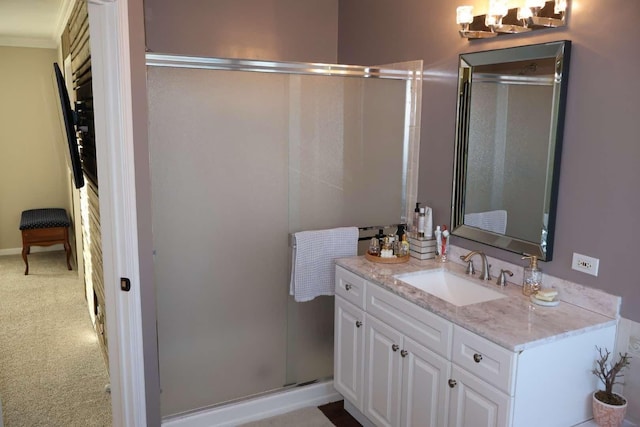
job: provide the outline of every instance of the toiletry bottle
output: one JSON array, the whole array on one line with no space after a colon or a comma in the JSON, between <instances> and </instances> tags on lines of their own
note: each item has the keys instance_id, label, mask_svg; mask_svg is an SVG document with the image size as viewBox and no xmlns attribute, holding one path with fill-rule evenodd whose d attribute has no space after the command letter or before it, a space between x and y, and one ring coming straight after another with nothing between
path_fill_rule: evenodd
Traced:
<instances>
[{"instance_id":1,"label":"toiletry bottle","mask_svg":"<svg viewBox=\"0 0 640 427\"><path fill-rule=\"evenodd\" d=\"M416 205L413 215L413 217L411 227L411 231L416 238L418 234L419 219L419 217L420 207L419 209L420 202L417 202Z\"/></svg>"},{"instance_id":2,"label":"toiletry bottle","mask_svg":"<svg viewBox=\"0 0 640 427\"><path fill-rule=\"evenodd\" d=\"M419 211L418 232L418 237L420 238L424 238L425 236L425 208L420 208Z\"/></svg>"},{"instance_id":3,"label":"toiletry bottle","mask_svg":"<svg viewBox=\"0 0 640 427\"><path fill-rule=\"evenodd\" d=\"M380 256L383 258L390 258L392 255L392 248L389 236L385 236L383 240L383 242Z\"/></svg>"},{"instance_id":4,"label":"toiletry bottle","mask_svg":"<svg viewBox=\"0 0 640 427\"><path fill-rule=\"evenodd\" d=\"M380 246L379 241L376 237L372 237L369 244L368 253L371 255L375 256L379 256L380 254Z\"/></svg>"},{"instance_id":5,"label":"toiletry bottle","mask_svg":"<svg viewBox=\"0 0 640 427\"><path fill-rule=\"evenodd\" d=\"M538 266L537 256L532 255L522 257L522 259L530 259L530 263L529 266L524 268L523 286L522 291L524 295L528 296L533 295L541 288L542 282L542 272Z\"/></svg>"},{"instance_id":6,"label":"toiletry bottle","mask_svg":"<svg viewBox=\"0 0 640 427\"><path fill-rule=\"evenodd\" d=\"M441 248L442 242L442 232L440 226L436 226L436 228L434 232L436 240L436 256L441 256L442 254L442 246Z\"/></svg>"},{"instance_id":7,"label":"toiletry bottle","mask_svg":"<svg viewBox=\"0 0 640 427\"><path fill-rule=\"evenodd\" d=\"M402 240L403 236L404 235L406 234L405 229L405 225L401 224L399 224L397 229L397 233L396 233L399 238L400 242Z\"/></svg>"},{"instance_id":8,"label":"toiletry bottle","mask_svg":"<svg viewBox=\"0 0 640 427\"><path fill-rule=\"evenodd\" d=\"M433 232L432 213L432 209L428 206L425 210L425 228L424 232L425 234L425 238L430 239L434 238L433 237Z\"/></svg>"},{"instance_id":9,"label":"toiletry bottle","mask_svg":"<svg viewBox=\"0 0 640 427\"><path fill-rule=\"evenodd\" d=\"M407 235L405 234L404 233L402 237L401 248L401 256L404 256L409 255L410 251L410 245L408 241L407 240Z\"/></svg>"}]
</instances>

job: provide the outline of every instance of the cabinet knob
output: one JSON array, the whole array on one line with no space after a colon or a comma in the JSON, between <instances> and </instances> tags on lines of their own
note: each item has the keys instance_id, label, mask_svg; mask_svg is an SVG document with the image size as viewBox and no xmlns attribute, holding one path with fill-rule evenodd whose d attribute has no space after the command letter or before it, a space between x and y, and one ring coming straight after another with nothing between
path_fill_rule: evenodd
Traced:
<instances>
[{"instance_id":1,"label":"cabinet knob","mask_svg":"<svg viewBox=\"0 0 640 427\"><path fill-rule=\"evenodd\" d=\"M401 350L401 353L400 353L403 358L407 356L408 354L409 353L405 350Z\"/></svg>"},{"instance_id":2,"label":"cabinet knob","mask_svg":"<svg viewBox=\"0 0 640 427\"><path fill-rule=\"evenodd\" d=\"M450 388L454 388L457 384L457 381L453 379L449 379L448 382L448 384Z\"/></svg>"},{"instance_id":3,"label":"cabinet knob","mask_svg":"<svg viewBox=\"0 0 640 427\"><path fill-rule=\"evenodd\" d=\"M397 344L394 344L392 345L392 349L395 353L399 348L399 346Z\"/></svg>"},{"instance_id":4,"label":"cabinet knob","mask_svg":"<svg viewBox=\"0 0 640 427\"><path fill-rule=\"evenodd\" d=\"M481 354L475 353L477 354L474 354L473 358L476 363L479 363L483 358Z\"/></svg>"},{"instance_id":5,"label":"cabinet knob","mask_svg":"<svg viewBox=\"0 0 640 427\"><path fill-rule=\"evenodd\" d=\"M356 320L356 324L355 322L357 328L360 328L362 326L362 322L358 320L357 322Z\"/></svg>"},{"instance_id":6,"label":"cabinet knob","mask_svg":"<svg viewBox=\"0 0 640 427\"><path fill-rule=\"evenodd\" d=\"M348 291L350 291L352 287L352 285L350 284L346 284L345 286L345 290Z\"/></svg>"}]
</instances>

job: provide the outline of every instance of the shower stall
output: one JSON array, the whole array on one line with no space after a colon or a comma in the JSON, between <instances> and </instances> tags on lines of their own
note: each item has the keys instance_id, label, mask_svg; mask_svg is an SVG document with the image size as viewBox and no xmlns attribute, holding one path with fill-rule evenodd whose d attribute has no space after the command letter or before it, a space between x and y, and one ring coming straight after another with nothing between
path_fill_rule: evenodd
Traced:
<instances>
[{"instance_id":1,"label":"shower stall","mask_svg":"<svg viewBox=\"0 0 640 427\"><path fill-rule=\"evenodd\" d=\"M291 251L288 238L293 232L354 225L375 232L378 226L403 223L416 196L422 61L372 67L233 60L148 54L147 58L152 209L162 416L166 417L330 378L333 370L333 296L297 304L288 293Z\"/></svg>"}]
</instances>

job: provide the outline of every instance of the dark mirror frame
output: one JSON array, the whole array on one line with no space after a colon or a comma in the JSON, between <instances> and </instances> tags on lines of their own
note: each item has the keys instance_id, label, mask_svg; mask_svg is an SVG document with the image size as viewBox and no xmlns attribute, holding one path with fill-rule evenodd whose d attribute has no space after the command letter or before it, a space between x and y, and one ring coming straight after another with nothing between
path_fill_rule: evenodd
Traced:
<instances>
[{"instance_id":1,"label":"dark mirror frame","mask_svg":"<svg viewBox=\"0 0 640 427\"><path fill-rule=\"evenodd\" d=\"M555 221L563 135L569 70L571 41L562 41L462 54L460 56L456 130L456 142L454 156L454 166L451 219L451 227L453 235L516 253L534 255L544 262L552 260L555 225ZM552 167L550 194L546 195L549 207L546 242L543 247L540 241L536 242L488 231L478 228L464 225L467 167L469 160L468 156L471 88L473 81L474 67L479 66L538 59L555 58L556 63L555 82L559 90L553 100L557 114L551 124L555 129L555 141L551 139L550 144L555 144L554 150L553 164L539 169L546 174L547 167ZM523 198L529 189L522 189Z\"/></svg>"}]
</instances>

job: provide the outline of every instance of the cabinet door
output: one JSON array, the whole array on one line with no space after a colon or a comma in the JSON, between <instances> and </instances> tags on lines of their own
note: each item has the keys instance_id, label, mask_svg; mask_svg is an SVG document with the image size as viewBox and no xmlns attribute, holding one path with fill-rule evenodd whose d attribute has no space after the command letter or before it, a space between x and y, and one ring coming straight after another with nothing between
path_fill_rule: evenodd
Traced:
<instances>
[{"instance_id":1,"label":"cabinet door","mask_svg":"<svg viewBox=\"0 0 640 427\"><path fill-rule=\"evenodd\" d=\"M364 312L341 298L335 297L335 324L334 347L334 388L362 412L363 399L363 384L364 362L363 350L364 346Z\"/></svg>"},{"instance_id":2,"label":"cabinet door","mask_svg":"<svg viewBox=\"0 0 640 427\"><path fill-rule=\"evenodd\" d=\"M452 389L449 416L449 426L454 427L507 427L511 425L511 418L512 398L494 387L463 370L454 364L452 368L451 381Z\"/></svg>"},{"instance_id":3,"label":"cabinet door","mask_svg":"<svg viewBox=\"0 0 640 427\"><path fill-rule=\"evenodd\" d=\"M418 426L443 426L447 425L449 397L450 393L448 383L451 371L451 363L447 360L405 336L401 355L403 361L401 426L405 427Z\"/></svg>"},{"instance_id":4,"label":"cabinet door","mask_svg":"<svg viewBox=\"0 0 640 427\"><path fill-rule=\"evenodd\" d=\"M397 427L400 422L400 384L402 372L400 351L402 343L402 335L394 329L388 326L372 316L366 315L366 347L365 388L364 414L377 426Z\"/></svg>"}]
</instances>

